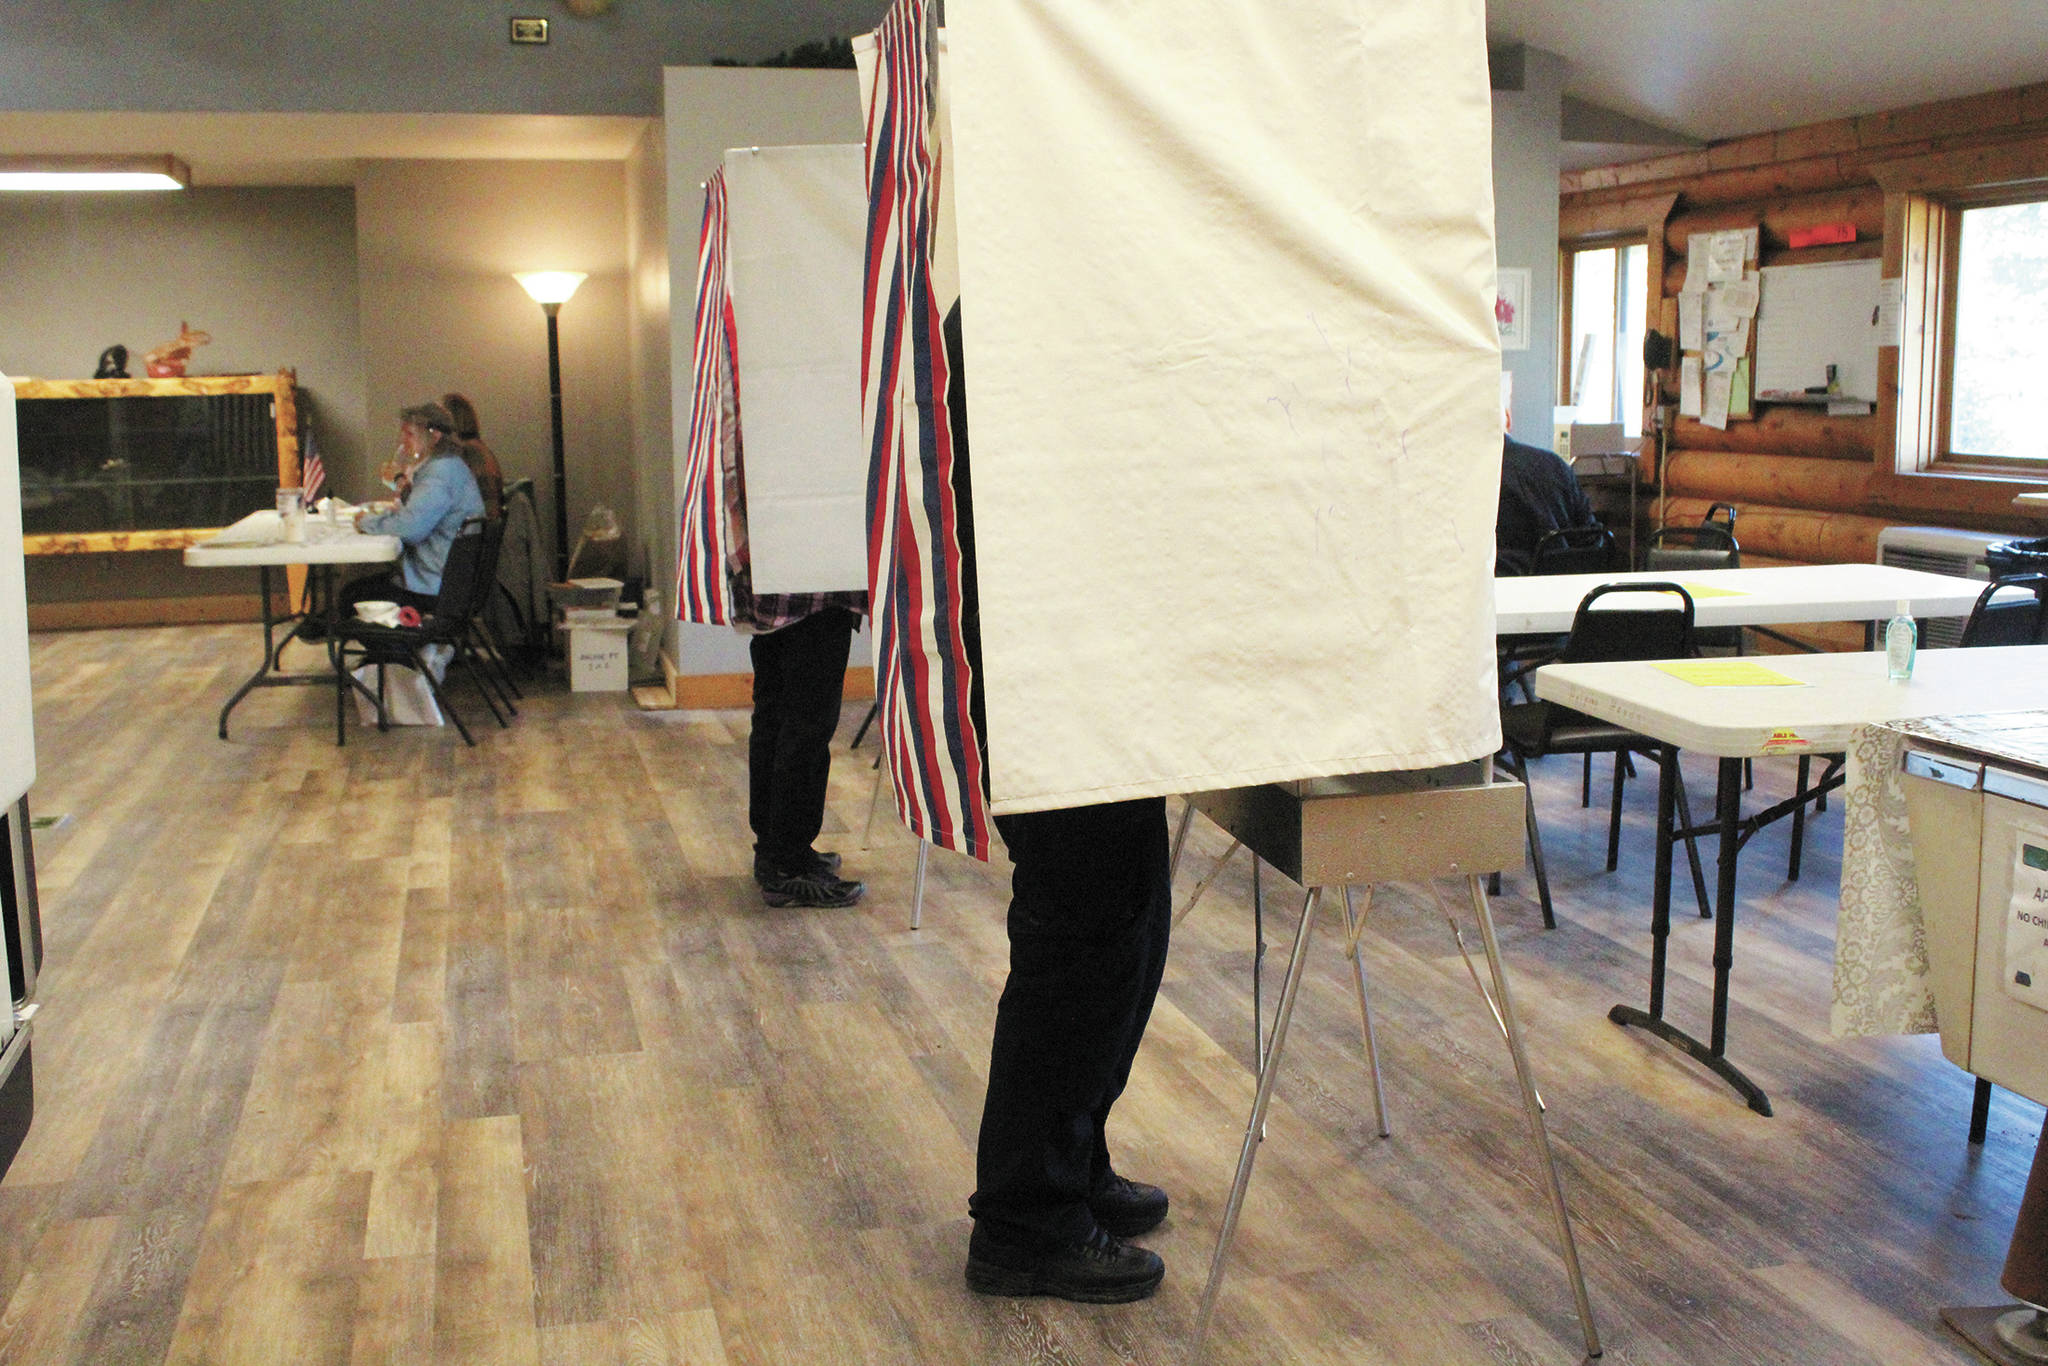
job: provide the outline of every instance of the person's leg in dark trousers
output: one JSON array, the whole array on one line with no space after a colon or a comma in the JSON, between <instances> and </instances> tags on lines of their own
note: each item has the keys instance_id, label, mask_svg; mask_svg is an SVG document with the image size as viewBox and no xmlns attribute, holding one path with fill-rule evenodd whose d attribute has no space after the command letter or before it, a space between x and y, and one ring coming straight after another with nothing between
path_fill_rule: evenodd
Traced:
<instances>
[{"instance_id":1,"label":"person's leg in dark trousers","mask_svg":"<svg viewBox=\"0 0 2048 1366\"><path fill-rule=\"evenodd\" d=\"M1104 1124L1126 1083L1162 977L1171 925L1168 842L1162 798L997 818L1015 867L1010 913L1011 970L997 1010L987 1094L977 1148L977 1188L969 1204L978 1224L970 1252L970 1284L978 1261L1023 1267L1036 1255L1083 1243L1102 1234L1091 1201L1111 1175ZM1055 1283L1026 1292L979 1284L1000 1293L1066 1293Z\"/></svg>"},{"instance_id":2,"label":"person's leg in dark trousers","mask_svg":"<svg viewBox=\"0 0 2048 1366\"><path fill-rule=\"evenodd\" d=\"M845 671L857 613L833 607L775 631L751 637L750 650L754 668L752 733L749 742L749 822L755 837L756 877L816 872L812 845L822 826L830 763L830 741L839 724Z\"/></svg>"}]
</instances>

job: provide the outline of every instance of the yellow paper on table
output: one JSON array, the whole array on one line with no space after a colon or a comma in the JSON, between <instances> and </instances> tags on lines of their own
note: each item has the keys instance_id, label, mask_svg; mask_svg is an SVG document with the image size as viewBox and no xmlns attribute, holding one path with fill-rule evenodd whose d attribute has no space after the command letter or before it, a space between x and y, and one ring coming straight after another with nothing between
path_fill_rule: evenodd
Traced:
<instances>
[{"instance_id":1,"label":"yellow paper on table","mask_svg":"<svg viewBox=\"0 0 2048 1366\"><path fill-rule=\"evenodd\" d=\"M1801 681L1749 659L1696 659L1655 663L1654 667L1695 686L1718 687L1807 686Z\"/></svg>"},{"instance_id":2,"label":"yellow paper on table","mask_svg":"<svg viewBox=\"0 0 2048 1366\"><path fill-rule=\"evenodd\" d=\"M1743 590L1692 583L1681 584L1694 599L1736 596L1747 596L1748 594Z\"/></svg>"}]
</instances>

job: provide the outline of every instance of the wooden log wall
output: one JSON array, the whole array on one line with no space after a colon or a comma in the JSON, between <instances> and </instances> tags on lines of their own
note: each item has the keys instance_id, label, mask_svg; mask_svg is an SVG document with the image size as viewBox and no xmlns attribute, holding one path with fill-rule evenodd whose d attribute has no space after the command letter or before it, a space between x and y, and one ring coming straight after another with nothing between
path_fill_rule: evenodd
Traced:
<instances>
[{"instance_id":1,"label":"wooden log wall","mask_svg":"<svg viewBox=\"0 0 2048 1366\"><path fill-rule=\"evenodd\" d=\"M2010 146L2048 147L2048 83L1756 136L1651 160L1566 174L1562 179L1560 234L1568 241L1612 230L1632 206L1669 204L1668 214L1651 228L1651 274L1662 296L1648 313L1657 329L1673 334L1689 235L1726 228L1759 227L1761 263L1767 266L1878 258L1884 249L1886 199L1871 168L1902 158ZM1663 521L1674 525L1696 522L1715 501L1735 504L1745 563L1810 563L1872 560L1879 531L1891 524L1935 524L2039 535L2044 529L2016 516L1986 515L1984 502L1942 510L1888 506L1873 476L1877 417L1830 417L1815 409L1761 404L1754 421L1734 421L1722 432L1685 418L1675 423L1663 472ZM1795 230L1843 221L1855 225L1855 243L1793 250L1788 241ZM1660 374L1659 393L1676 411L1677 370ZM1655 526L1658 501L1654 492L1645 500L1644 517Z\"/></svg>"}]
</instances>

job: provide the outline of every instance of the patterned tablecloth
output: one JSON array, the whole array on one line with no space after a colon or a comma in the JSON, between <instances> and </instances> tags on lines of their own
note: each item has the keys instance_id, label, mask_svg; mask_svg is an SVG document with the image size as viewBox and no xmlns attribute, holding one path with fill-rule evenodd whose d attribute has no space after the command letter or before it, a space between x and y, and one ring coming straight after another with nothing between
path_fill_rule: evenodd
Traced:
<instances>
[{"instance_id":1,"label":"patterned tablecloth","mask_svg":"<svg viewBox=\"0 0 2048 1366\"><path fill-rule=\"evenodd\" d=\"M2048 712L2026 711L1929 718L1865 727L1856 731L1847 755L1844 838L1831 1022L1832 1031L1840 1036L1937 1031L1900 759L1909 741L1922 740L1956 746L2029 767L2048 769Z\"/></svg>"}]
</instances>

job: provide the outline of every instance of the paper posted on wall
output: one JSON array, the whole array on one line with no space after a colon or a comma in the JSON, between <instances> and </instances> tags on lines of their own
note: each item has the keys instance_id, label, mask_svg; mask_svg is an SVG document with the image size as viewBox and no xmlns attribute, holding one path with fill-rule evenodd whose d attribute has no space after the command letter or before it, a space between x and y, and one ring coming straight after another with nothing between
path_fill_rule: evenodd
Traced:
<instances>
[{"instance_id":1,"label":"paper posted on wall","mask_svg":"<svg viewBox=\"0 0 2048 1366\"><path fill-rule=\"evenodd\" d=\"M1703 424L1717 430L1725 430L1728 422L1733 388L1734 372L1732 365L1725 369L1710 372L1704 378L1700 419Z\"/></svg>"},{"instance_id":2,"label":"paper posted on wall","mask_svg":"<svg viewBox=\"0 0 2048 1366\"><path fill-rule=\"evenodd\" d=\"M1687 355L1682 357L1680 369L1680 395L1679 416L1697 419L1702 415L1703 392L1701 356Z\"/></svg>"}]
</instances>

